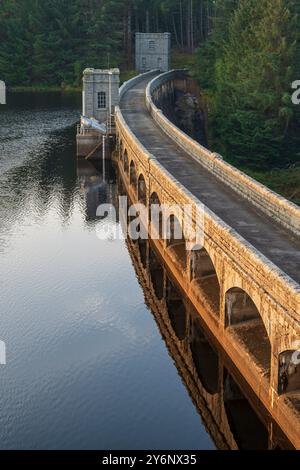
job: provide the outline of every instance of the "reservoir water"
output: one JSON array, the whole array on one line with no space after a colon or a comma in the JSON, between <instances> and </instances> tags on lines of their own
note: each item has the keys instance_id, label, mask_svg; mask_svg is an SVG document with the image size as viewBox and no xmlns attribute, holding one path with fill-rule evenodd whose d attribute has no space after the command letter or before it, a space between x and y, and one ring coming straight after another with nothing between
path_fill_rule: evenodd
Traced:
<instances>
[{"instance_id":1,"label":"reservoir water","mask_svg":"<svg viewBox=\"0 0 300 470\"><path fill-rule=\"evenodd\" d=\"M215 447L203 424L169 355L153 317L147 307L127 249L125 241L100 241L97 237L93 202L103 200L115 188L114 184L103 184L102 175L93 167L77 168L75 141L75 127L80 115L80 95L17 94L8 96L8 105L0 107L0 338L6 344L8 363L0 368L0 449L93 449L188 448L210 449Z\"/></svg>"},{"instance_id":2,"label":"reservoir water","mask_svg":"<svg viewBox=\"0 0 300 470\"><path fill-rule=\"evenodd\" d=\"M80 114L80 96L53 94L16 94L8 96L8 105L0 108L0 339L6 343L7 364L0 367L0 449L205 449L226 448L269 448L269 436L263 411L254 412L230 372L231 367L203 327L198 314L181 294L150 245L134 244L125 240L99 239L96 232L107 223L96 218L96 207L103 202L117 201L119 192L118 177L112 164L107 163L104 173L101 161L92 163L76 160L75 133ZM185 315L196 334L191 345L183 345L180 336L181 317ZM162 283L167 284L170 295L166 301L162 298ZM147 270L143 258L146 252L154 269Z\"/></svg>"}]
</instances>

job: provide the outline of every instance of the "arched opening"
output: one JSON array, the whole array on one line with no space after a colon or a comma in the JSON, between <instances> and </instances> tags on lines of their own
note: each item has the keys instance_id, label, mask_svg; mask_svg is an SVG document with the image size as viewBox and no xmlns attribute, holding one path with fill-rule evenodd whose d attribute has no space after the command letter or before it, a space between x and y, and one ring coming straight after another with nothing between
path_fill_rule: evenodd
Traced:
<instances>
[{"instance_id":1,"label":"arched opening","mask_svg":"<svg viewBox=\"0 0 300 470\"><path fill-rule=\"evenodd\" d=\"M186 313L186 309L181 295L179 291L173 284L169 279L167 279L166 294L166 304L168 313L172 327L178 339L181 341L185 338L186 332L186 320L187 322Z\"/></svg>"},{"instance_id":2,"label":"arched opening","mask_svg":"<svg viewBox=\"0 0 300 470\"><path fill-rule=\"evenodd\" d=\"M229 426L239 450L267 450L269 442L268 430L261 421L253 408L242 392L237 384L230 374L225 369L224 378L224 405Z\"/></svg>"},{"instance_id":3,"label":"arched opening","mask_svg":"<svg viewBox=\"0 0 300 470\"><path fill-rule=\"evenodd\" d=\"M239 347L243 347L247 351L247 355L251 357L254 364L262 371L264 376L270 378L271 350L271 345L268 334L260 314L254 302L246 292L239 288L232 288L225 294L225 325L239 344Z\"/></svg>"},{"instance_id":4,"label":"arched opening","mask_svg":"<svg viewBox=\"0 0 300 470\"><path fill-rule=\"evenodd\" d=\"M139 238L138 240L138 244L140 256L141 261L144 268L145 270L147 266L147 247L148 243L147 240L146 240Z\"/></svg>"},{"instance_id":5,"label":"arched opening","mask_svg":"<svg viewBox=\"0 0 300 470\"><path fill-rule=\"evenodd\" d=\"M300 355L299 351L295 350L288 350L283 352L279 356L278 382L278 393L281 394L300 390Z\"/></svg>"},{"instance_id":6,"label":"arched opening","mask_svg":"<svg viewBox=\"0 0 300 470\"><path fill-rule=\"evenodd\" d=\"M240 323L249 321L257 319L261 319L259 312L256 306L250 297L246 292L239 288L231 288L226 294L226 299L225 326L233 326Z\"/></svg>"},{"instance_id":7,"label":"arched opening","mask_svg":"<svg viewBox=\"0 0 300 470\"><path fill-rule=\"evenodd\" d=\"M163 217L160 200L156 192L155 192L151 194L149 202L149 220L151 223L151 238L154 239L162 239L163 235Z\"/></svg>"},{"instance_id":8,"label":"arched opening","mask_svg":"<svg viewBox=\"0 0 300 470\"><path fill-rule=\"evenodd\" d=\"M185 272L187 265L187 253L186 244L181 224L176 216L172 214L167 220L166 231L165 235L166 237L166 244L170 252L174 257L176 261Z\"/></svg>"},{"instance_id":9,"label":"arched opening","mask_svg":"<svg viewBox=\"0 0 300 470\"><path fill-rule=\"evenodd\" d=\"M147 202L147 191L145 179L143 175L142 174L139 176L138 183L138 201L146 206Z\"/></svg>"},{"instance_id":10,"label":"arched opening","mask_svg":"<svg viewBox=\"0 0 300 470\"><path fill-rule=\"evenodd\" d=\"M130 164L130 184L135 187L136 187L137 181L135 165L133 159Z\"/></svg>"},{"instance_id":11,"label":"arched opening","mask_svg":"<svg viewBox=\"0 0 300 470\"><path fill-rule=\"evenodd\" d=\"M200 381L204 388L209 394L213 395L219 392L219 360L217 352L213 348L205 335L203 330L200 325L199 320L194 325L193 334L193 338L190 345L192 355L195 368Z\"/></svg>"},{"instance_id":12,"label":"arched opening","mask_svg":"<svg viewBox=\"0 0 300 470\"><path fill-rule=\"evenodd\" d=\"M191 250L190 269L191 279L199 292L199 296L214 314L219 317L220 313L220 286L214 265L207 251L203 248L199 250Z\"/></svg>"},{"instance_id":13,"label":"arched opening","mask_svg":"<svg viewBox=\"0 0 300 470\"><path fill-rule=\"evenodd\" d=\"M125 173L127 173L128 175L129 167L129 163L127 151L125 149L124 158L124 169Z\"/></svg>"},{"instance_id":14,"label":"arched opening","mask_svg":"<svg viewBox=\"0 0 300 470\"><path fill-rule=\"evenodd\" d=\"M127 192L126 194L126 189L122 178L121 177L120 173L118 176L118 192L119 196L126 196Z\"/></svg>"},{"instance_id":15,"label":"arched opening","mask_svg":"<svg viewBox=\"0 0 300 470\"><path fill-rule=\"evenodd\" d=\"M122 140L119 140L119 157L120 161L123 161L123 144Z\"/></svg>"},{"instance_id":16,"label":"arched opening","mask_svg":"<svg viewBox=\"0 0 300 470\"><path fill-rule=\"evenodd\" d=\"M163 267L159 261L154 251L150 248L149 257L149 268L151 281L155 292L155 294L158 300L162 300L163 299L164 291L164 271Z\"/></svg>"}]
</instances>

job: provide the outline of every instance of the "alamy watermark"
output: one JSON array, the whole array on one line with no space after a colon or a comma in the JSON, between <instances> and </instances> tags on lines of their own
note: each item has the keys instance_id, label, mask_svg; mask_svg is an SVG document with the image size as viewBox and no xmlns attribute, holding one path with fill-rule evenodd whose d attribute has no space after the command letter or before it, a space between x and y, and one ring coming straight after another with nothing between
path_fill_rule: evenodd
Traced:
<instances>
[{"instance_id":1,"label":"alamy watermark","mask_svg":"<svg viewBox=\"0 0 300 470\"><path fill-rule=\"evenodd\" d=\"M300 80L295 80L292 84L291 86L293 90L295 90L292 95L291 99L293 104L295 105L299 105L300 103Z\"/></svg>"},{"instance_id":2,"label":"alamy watermark","mask_svg":"<svg viewBox=\"0 0 300 470\"><path fill-rule=\"evenodd\" d=\"M184 241L186 245L187 250L201 249L204 244L204 216L205 218L204 206L200 203L196 205L188 204L183 206L175 205L168 205L152 204L149 209L141 203L129 205L127 196L120 196L118 202L118 211L113 204L102 204L97 209L96 215L101 220L96 229L97 237L102 240L113 240L129 238L132 240L145 240L150 238L154 240L161 239L173 243Z\"/></svg>"},{"instance_id":3,"label":"alamy watermark","mask_svg":"<svg viewBox=\"0 0 300 470\"><path fill-rule=\"evenodd\" d=\"M4 105L5 103L6 105L6 87L5 82L0 80L0 104Z\"/></svg>"},{"instance_id":4,"label":"alamy watermark","mask_svg":"<svg viewBox=\"0 0 300 470\"><path fill-rule=\"evenodd\" d=\"M0 341L0 365L6 365L6 345L4 341Z\"/></svg>"},{"instance_id":5,"label":"alamy watermark","mask_svg":"<svg viewBox=\"0 0 300 470\"><path fill-rule=\"evenodd\" d=\"M293 342L292 346L294 350L293 355L292 353L291 361L295 366L300 365L300 340L298 340Z\"/></svg>"}]
</instances>

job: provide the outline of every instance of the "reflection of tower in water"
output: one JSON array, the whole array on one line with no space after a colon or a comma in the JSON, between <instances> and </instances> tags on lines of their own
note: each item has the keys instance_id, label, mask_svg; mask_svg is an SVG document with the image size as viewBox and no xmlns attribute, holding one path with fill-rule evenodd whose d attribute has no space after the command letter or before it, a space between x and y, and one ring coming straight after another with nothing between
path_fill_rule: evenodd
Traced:
<instances>
[{"instance_id":1,"label":"reflection of tower in water","mask_svg":"<svg viewBox=\"0 0 300 470\"><path fill-rule=\"evenodd\" d=\"M97 208L102 204L110 203L117 207L118 195L116 185L116 175L111 160L106 160L104 168L102 162L93 161L92 163L84 159L77 159L77 175L81 194L85 201L86 221L96 221L97 219L96 212L97 214Z\"/></svg>"}]
</instances>

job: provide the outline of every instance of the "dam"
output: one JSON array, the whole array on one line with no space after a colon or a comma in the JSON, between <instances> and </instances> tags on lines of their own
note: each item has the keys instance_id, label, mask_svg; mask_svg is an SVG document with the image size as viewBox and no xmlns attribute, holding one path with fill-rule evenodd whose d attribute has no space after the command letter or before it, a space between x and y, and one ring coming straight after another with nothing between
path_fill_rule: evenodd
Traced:
<instances>
[{"instance_id":1,"label":"dam","mask_svg":"<svg viewBox=\"0 0 300 470\"><path fill-rule=\"evenodd\" d=\"M179 206L192 205L194 210L189 222L185 221L182 214L169 214L170 219L182 227L182 240L168 240L160 239L152 240L157 250L185 294L199 313L205 324L231 359L257 397L296 448L300 447L299 401L300 397L300 368L298 364L300 297L300 277L298 268L300 260L300 209L274 193L225 162L220 155L211 152L190 138L168 120L159 107L160 99L173 93L178 80L184 81L184 71L173 71L162 74L152 71L139 76L124 84L120 90L120 103L115 112L117 147L115 157L119 173L132 203L142 203L149 209L153 205ZM188 234L197 222L194 215L199 204L204 208L204 240L202 249L187 249Z\"/></svg>"}]
</instances>

